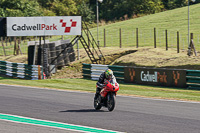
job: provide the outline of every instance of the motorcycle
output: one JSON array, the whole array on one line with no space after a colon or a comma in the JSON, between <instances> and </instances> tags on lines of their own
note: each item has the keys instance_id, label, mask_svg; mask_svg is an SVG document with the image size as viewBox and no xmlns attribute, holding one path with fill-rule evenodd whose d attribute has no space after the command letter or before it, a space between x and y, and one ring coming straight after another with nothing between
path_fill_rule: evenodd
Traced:
<instances>
[{"instance_id":1,"label":"motorcycle","mask_svg":"<svg viewBox=\"0 0 200 133\"><path fill-rule=\"evenodd\" d=\"M114 83L111 79L110 81L106 80L104 83L104 86L100 93L100 95L99 93L95 99L94 97L94 108L97 110L99 110L103 107L101 106L107 107L109 111L113 111L114 107L115 109L116 100L116 96L118 89L119 91L119 87L118 83Z\"/></svg>"}]
</instances>

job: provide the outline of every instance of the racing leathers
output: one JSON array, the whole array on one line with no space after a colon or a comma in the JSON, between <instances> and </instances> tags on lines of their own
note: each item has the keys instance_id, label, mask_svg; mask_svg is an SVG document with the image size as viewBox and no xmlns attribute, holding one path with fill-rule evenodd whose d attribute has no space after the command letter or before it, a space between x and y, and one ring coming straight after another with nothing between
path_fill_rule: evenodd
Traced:
<instances>
[{"instance_id":1,"label":"racing leathers","mask_svg":"<svg viewBox=\"0 0 200 133\"><path fill-rule=\"evenodd\" d=\"M105 72L103 72L100 76L98 82L95 84L97 85L95 97L99 94L104 86L105 79L106 80L110 80L106 78ZM114 75L112 75L111 80L112 78L112 82L117 83L116 79Z\"/></svg>"}]
</instances>

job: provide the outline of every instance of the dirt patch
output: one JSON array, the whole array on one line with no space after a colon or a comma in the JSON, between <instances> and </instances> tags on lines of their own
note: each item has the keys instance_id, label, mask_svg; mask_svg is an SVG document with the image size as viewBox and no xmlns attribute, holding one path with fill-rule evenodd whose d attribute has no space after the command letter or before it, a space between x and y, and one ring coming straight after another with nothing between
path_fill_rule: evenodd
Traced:
<instances>
[{"instance_id":1,"label":"dirt patch","mask_svg":"<svg viewBox=\"0 0 200 133\"><path fill-rule=\"evenodd\" d=\"M8 56L1 56L0 59L1 60L12 62L19 63L23 63L27 64L28 63L27 59L28 61L28 56L26 55L20 55L14 56L16 55L12 55Z\"/></svg>"},{"instance_id":2,"label":"dirt patch","mask_svg":"<svg viewBox=\"0 0 200 133\"><path fill-rule=\"evenodd\" d=\"M103 48L105 47L101 48L102 52L106 59L106 60L105 64L110 65L131 66L137 66L159 68L172 68L187 69L200 70L200 53L198 53L198 56L187 56L187 52L186 51L182 51L179 53L176 52L176 49L169 49L167 52L165 49L159 48L150 48L146 47L142 48L127 48L109 47ZM66 66L59 70L57 70L57 73L52 75L51 77L52 79L65 78L82 78L82 63L92 64L84 49L79 49L80 55L80 59L73 62L68 66ZM0 60L4 60L12 62L23 63L27 63L27 56L23 55L19 55L21 56L11 56L2 58L1 56Z\"/></svg>"},{"instance_id":3,"label":"dirt patch","mask_svg":"<svg viewBox=\"0 0 200 133\"><path fill-rule=\"evenodd\" d=\"M61 70L57 70L56 74L54 74L50 77L53 79L57 79L68 78L82 78L82 75L81 70L77 69L77 67L71 66L67 66L63 67Z\"/></svg>"},{"instance_id":4,"label":"dirt patch","mask_svg":"<svg viewBox=\"0 0 200 133\"><path fill-rule=\"evenodd\" d=\"M193 69L200 70L200 55L196 56L187 56L187 52L182 51L181 53L177 53L176 50L173 49L166 51L163 49L159 48L153 49L155 48L146 48L142 49L142 48L137 51L137 52L126 55L118 59L114 62L113 61L113 65L133 66L143 66L159 68L174 68L189 69Z\"/></svg>"}]
</instances>

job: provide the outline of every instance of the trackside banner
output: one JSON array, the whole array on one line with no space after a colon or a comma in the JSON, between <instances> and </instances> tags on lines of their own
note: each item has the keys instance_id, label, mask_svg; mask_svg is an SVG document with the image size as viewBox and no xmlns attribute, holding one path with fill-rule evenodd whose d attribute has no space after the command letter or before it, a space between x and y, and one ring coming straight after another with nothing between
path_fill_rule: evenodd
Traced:
<instances>
[{"instance_id":1,"label":"trackside banner","mask_svg":"<svg viewBox=\"0 0 200 133\"><path fill-rule=\"evenodd\" d=\"M177 87L181 87L185 88L186 86L186 70L178 69L173 69L157 68L153 69L155 68L136 67L125 67L125 72L124 74L125 82L131 83L142 84L151 85L166 86Z\"/></svg>"},{"instance_id":2,"label":"trackside banner","mask_svg":"<svg viewBox=\"0 0 200 133\"><path fill-rule=\"evenodd\" d=\"M37 36L56 35L81 35L81 16L58 16L56 17L7 17L7 36Z\"/></svg>"}]
</instances>

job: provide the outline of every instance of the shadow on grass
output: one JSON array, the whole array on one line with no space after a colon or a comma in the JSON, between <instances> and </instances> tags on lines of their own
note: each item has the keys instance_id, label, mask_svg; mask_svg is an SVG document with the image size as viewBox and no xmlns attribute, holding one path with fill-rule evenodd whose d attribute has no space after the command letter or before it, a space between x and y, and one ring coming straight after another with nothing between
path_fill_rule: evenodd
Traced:
<instances>
[{"instance_id":1,"label":"shadow on grass","mask_svg":"<svg viewBox=\"0 0 200 133\"><path fill-rule=\"evenodd\" d=\"M14 78L11 77L6 75L0 74L0 80L3 80L3 79L14 79ZM16 78L15 79L16 79Z\"/></svg>"}]
</instances>

